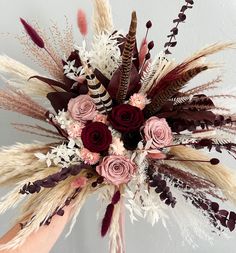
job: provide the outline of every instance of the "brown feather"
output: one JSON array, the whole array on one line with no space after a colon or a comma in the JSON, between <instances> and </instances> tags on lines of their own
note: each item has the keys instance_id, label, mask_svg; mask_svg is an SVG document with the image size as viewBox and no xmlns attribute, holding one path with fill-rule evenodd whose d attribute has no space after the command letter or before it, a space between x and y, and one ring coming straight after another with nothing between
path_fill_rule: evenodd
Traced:
<instances>
[{"instance_id":1,"label":"brown feather","mask_svg":"<svg viewBox=\"0 0 236 253\"><path fill-rule=\"evenodd\" d=\"M154 94L153 95L152 102L148 105L147 105L145 109L145 113L148 117L149 116L153 115L158 112L165 103L171 98L182 88L193 78L197 75L203 71L208 69L207 66L199 67L192 69L191 69L183 73L178 79L170 81L166 80L162 81L163 83L164 81L163 86L161 82L159 86L160 88L156 89L156 93ZM160 87L166 87L163 89Z\"/></svg>"},{"instance_id":2,"label":"brown feather","mask_svg":"<svg viewBox=\"0 0 236 253\"><path fill-rule=\"evenodd\" d=\"M136 12L133 12L132 15L131 22L124 49L122 56L121 74L121 78L117 95L117 98L118 102L122 103L125 99L126 98L129 86L131 69L132 67L132 61L133 51L135 47L136 36L137 22Z\"/></svg>"}]
</instances>

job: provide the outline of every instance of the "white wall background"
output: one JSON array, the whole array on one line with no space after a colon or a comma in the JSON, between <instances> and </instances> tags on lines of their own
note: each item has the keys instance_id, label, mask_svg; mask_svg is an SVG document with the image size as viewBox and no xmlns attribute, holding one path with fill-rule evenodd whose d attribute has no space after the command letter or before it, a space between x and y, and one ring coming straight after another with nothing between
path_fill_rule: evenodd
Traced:
<instances>
[{"instance_id":1,"label":"white wall background","mask_svg":"<svg viewBox=\"0 0 236 253\"><path fill-rule=\"evenodd\" d=\"M76 12L79 7L84 9L90 18L92 5L90 0L68 0L64 1L52 0L43 1L21 0L0 0L0 53L8 55L26 64L31 64L31 66L40 71L41 70L22 53L22 49L13 35L21 33L21 27L19 23L19 17L23 17L29 20L37 20L41 26L47 28L48 24L52 19L60 24L64 25L64 15L66 15L75 26L75 33L80 42L81 39L76 28ZM214 42L223 41L236 41L236 0L197 0L193 10L188 11L186 24L181 25L180 34L178 37L178 46L173 50L174 56L179 61L201 47ZM139 222L132 226L127 218L126 239L127 237L127 253L149 253L153 252L168 253L174 252L178 253L197 252L195 253L213 252L217 253L227 250L228 253L232 253L236 251L235 247L236 241L236 232L231 234L232 238L227 240L223 237L217 237L213 245L210 245L202 241L198 240L199 248L193 249L187 245L183 246L181 239L174 225L170 228L169 233L172 237L171 239L160 223L153 228L145 222ZM140 40L145 33L145 24L147 20L151 19L153 23L149 38L154 40L156 50L161 50L166 39L167 33L172 26L172 20L176 17L181 6L185 0L127 0L123 1L111 0L113 10L115 26L127 30L131 11L136 9L139 20L139 31L138 36ZM80 216L79 220L75 228L70 237L65 240L63 235L52 251L52 253L82 253L107 252L107 241L99 237L99 227L100 223L96 221L96 209L98 205L94 198L88 201ZM13 130L10 125L11 122L20 122L26 119L21 116L11 113L0 111L0 145L10 145L16 142L32 142L35 136L30 136ZM224 69L216 72L224 72L224 85L233 86L236 82L236 74L234 70L236 65L236 52L230 51L225 52L213 57L214 60L221 63L225 63ZM2 235L10 225L18 210L14 210L0 218L0 231ZM205 81L214 74L203 75L201 80ZM227 161L233 167L235 163ZM2 189L1 194L5 193Z\"/></svg>"}]
</instances>

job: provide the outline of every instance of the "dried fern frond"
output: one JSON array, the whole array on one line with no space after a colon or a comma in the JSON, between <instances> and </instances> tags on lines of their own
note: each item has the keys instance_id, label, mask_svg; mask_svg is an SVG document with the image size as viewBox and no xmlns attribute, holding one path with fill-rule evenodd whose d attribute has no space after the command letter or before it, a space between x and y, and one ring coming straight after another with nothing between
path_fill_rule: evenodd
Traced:
<instances>
[{"instance_id":1,"label":"dried fern frond","mask_svg":"<svg viewBox=\"0 0 236 253\"><path fill-rule=\"evenodd\" d=\"M39 120L46 121L47 121L47 116L48 110L44 108L40 105L34 101L28 96L21 91L11 88L9 88L5 90L0 90L0 109L7 110L19 113Z\"/></svg>"},{"instance_id":2,"label":"dried fern frond","mask_svg":"<svg viewBox=\"0 0 236 253\"><path fill-rule=\"evenodd\" d=\"M0 55L0 72L1 72L6 75L10 75L10 78L3 78L9 85L18 89L18 88L25 92L26 94L36 96L44 97L49 93L55 91L50 86L36 79L28 79L31 77L36 75L40 75L37 72L21 63L5 55Z\"/></svg>"},{"instance_id":3,"label":"dried fern frond","mask_svg":"<svg viewBox=\"0 0 236 253\"><path fill-rule=\"evenodd\" d=\"M105 33L96 34L93 38L92 46L92 50L90 52L90 56L89 60L94 69L96 68L101 72L110 80L112 77L114 73L118 68L121 62L121 54L118 42L118 40L120 37L118 33L111 35ZM81 53L80 47L79 49L80 53Z\"/></svg>"},{"instance_id":4,"label":"dried fern frond","mask_svg":"<svg viewBox=\"0 0 236 253\"><path fill-rule=\"evenodd\" d=\"M176 162L175 160L174 165L179 164L183 167L205 178L215 184L224 194L228 199L235 203L236 203L236 198L235 194L236 188L236 174L232 171L226 167L222 165L211 165L210 163L198 162L185 161L181 162L182 161ZM204 153L192 148L187 147L183 146L176 147L171 147L170 154L175 156L178 159L182 160L186 160L203 161L201 160L210 161L209 157L204 154ZM172 162L166 164L170 164L174 162Z\"/></svg>"},{"instance_id":5,"label":"dried fern frond","mask_svg":"<svg viewBox=\"0 0 236 253\"><path fill-rule=\"evenodd\" d=\"M95 34L106 33L111 33L113 29L113 22L112 18L111 7L109 1L110 0L93 0L94 7L93 18L93 24L94 32Z\"/></svg>"}]
</instances>

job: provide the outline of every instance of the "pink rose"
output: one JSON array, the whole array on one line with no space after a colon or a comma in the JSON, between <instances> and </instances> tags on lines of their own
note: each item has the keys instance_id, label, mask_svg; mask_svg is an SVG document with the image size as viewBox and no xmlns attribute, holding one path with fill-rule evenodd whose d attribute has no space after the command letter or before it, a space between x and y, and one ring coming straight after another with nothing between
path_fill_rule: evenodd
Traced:
<instances>
[{"instance_id":1,"label":"pink rose","mask_svg":"<svg viewBox=\"0 0 236 253\"><path fill-rule=\"evenodd\" d=\"M97 173L102 176L107 180L107 182L118 186L119 185L124 183L128 183L131 180L132 176L136 171L137 170L136 165L127 158L123 156L117 155L113 155L105 157L104 156L102 163L98 166L96 168Z\"/></svg>"},{"instance_id":2,"label":"pink rose","mask_svg":"<svg viewBox=\"0 0 236 253\"><path fill-rule=\"evenodd\" d=\"M81 95L77 97L70 100L68 106L68 111L70 112L71 116L74 120L80 121L85 123L86 121L93 120L97 113L96 110L96 106L93 101L91 97L88 95Z\"/></svg>"},{"instance_id":3,"label":"pink rose","mask_svg":"<svg viewBox=\"0 0 236 253\"><path fill-rule=\"evenodd\" d=\"M146 121L144 125L144 130L145 140L148 141L152 140L151 148L153 149L166 147L167 146L171 145L173 140L172 132L168 124L164 118L160 118L153 116Z\"/></svg>"},{"instance_id":4,"label":"pink rose","mask_svg":"<svg viewBox=\"0 0 236 253\"><path fill-rule=\"evenodd\" d=\"M98 153L90 152L88 149L84 148L81 150L81 154L80 154L82 159L84 162L84 163L88 164L93 165L99 162L100 156L100 154Z\"/></svg>"}]
</instances>

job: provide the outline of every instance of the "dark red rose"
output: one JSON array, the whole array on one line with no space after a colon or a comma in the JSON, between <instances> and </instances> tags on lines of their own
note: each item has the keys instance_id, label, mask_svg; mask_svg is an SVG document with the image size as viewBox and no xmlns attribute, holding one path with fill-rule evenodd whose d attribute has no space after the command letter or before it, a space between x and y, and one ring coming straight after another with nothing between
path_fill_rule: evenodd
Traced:
<instances>
[{"instance_id":1,"label":"dark red rose","mask_svg":"<svg viewBox=\"0 0 236 253\"><path fill-rule=\"evenodd\" d=\"M108 119L111 124L113 128L123 133L132 132L139 129L141 127L144 122L144 118L143 113L139 108L132 106L128 104L122 104L113 108L111 113L109 114Z\"/></svg>"},{"instance_id":2,"label":"dark red rose","mask_svg":"<svg viewBox=\"0 0 236 253\"><path fill-rule=\"evenodd\" d=\"M110 145L112 141L112 136L110 131L106 125L100 122L93 122L84 127L81 134L81 138L85 148L86 148L92 152L98 153L103 152L108 150Z\"/></svg>"}]
</instances>

